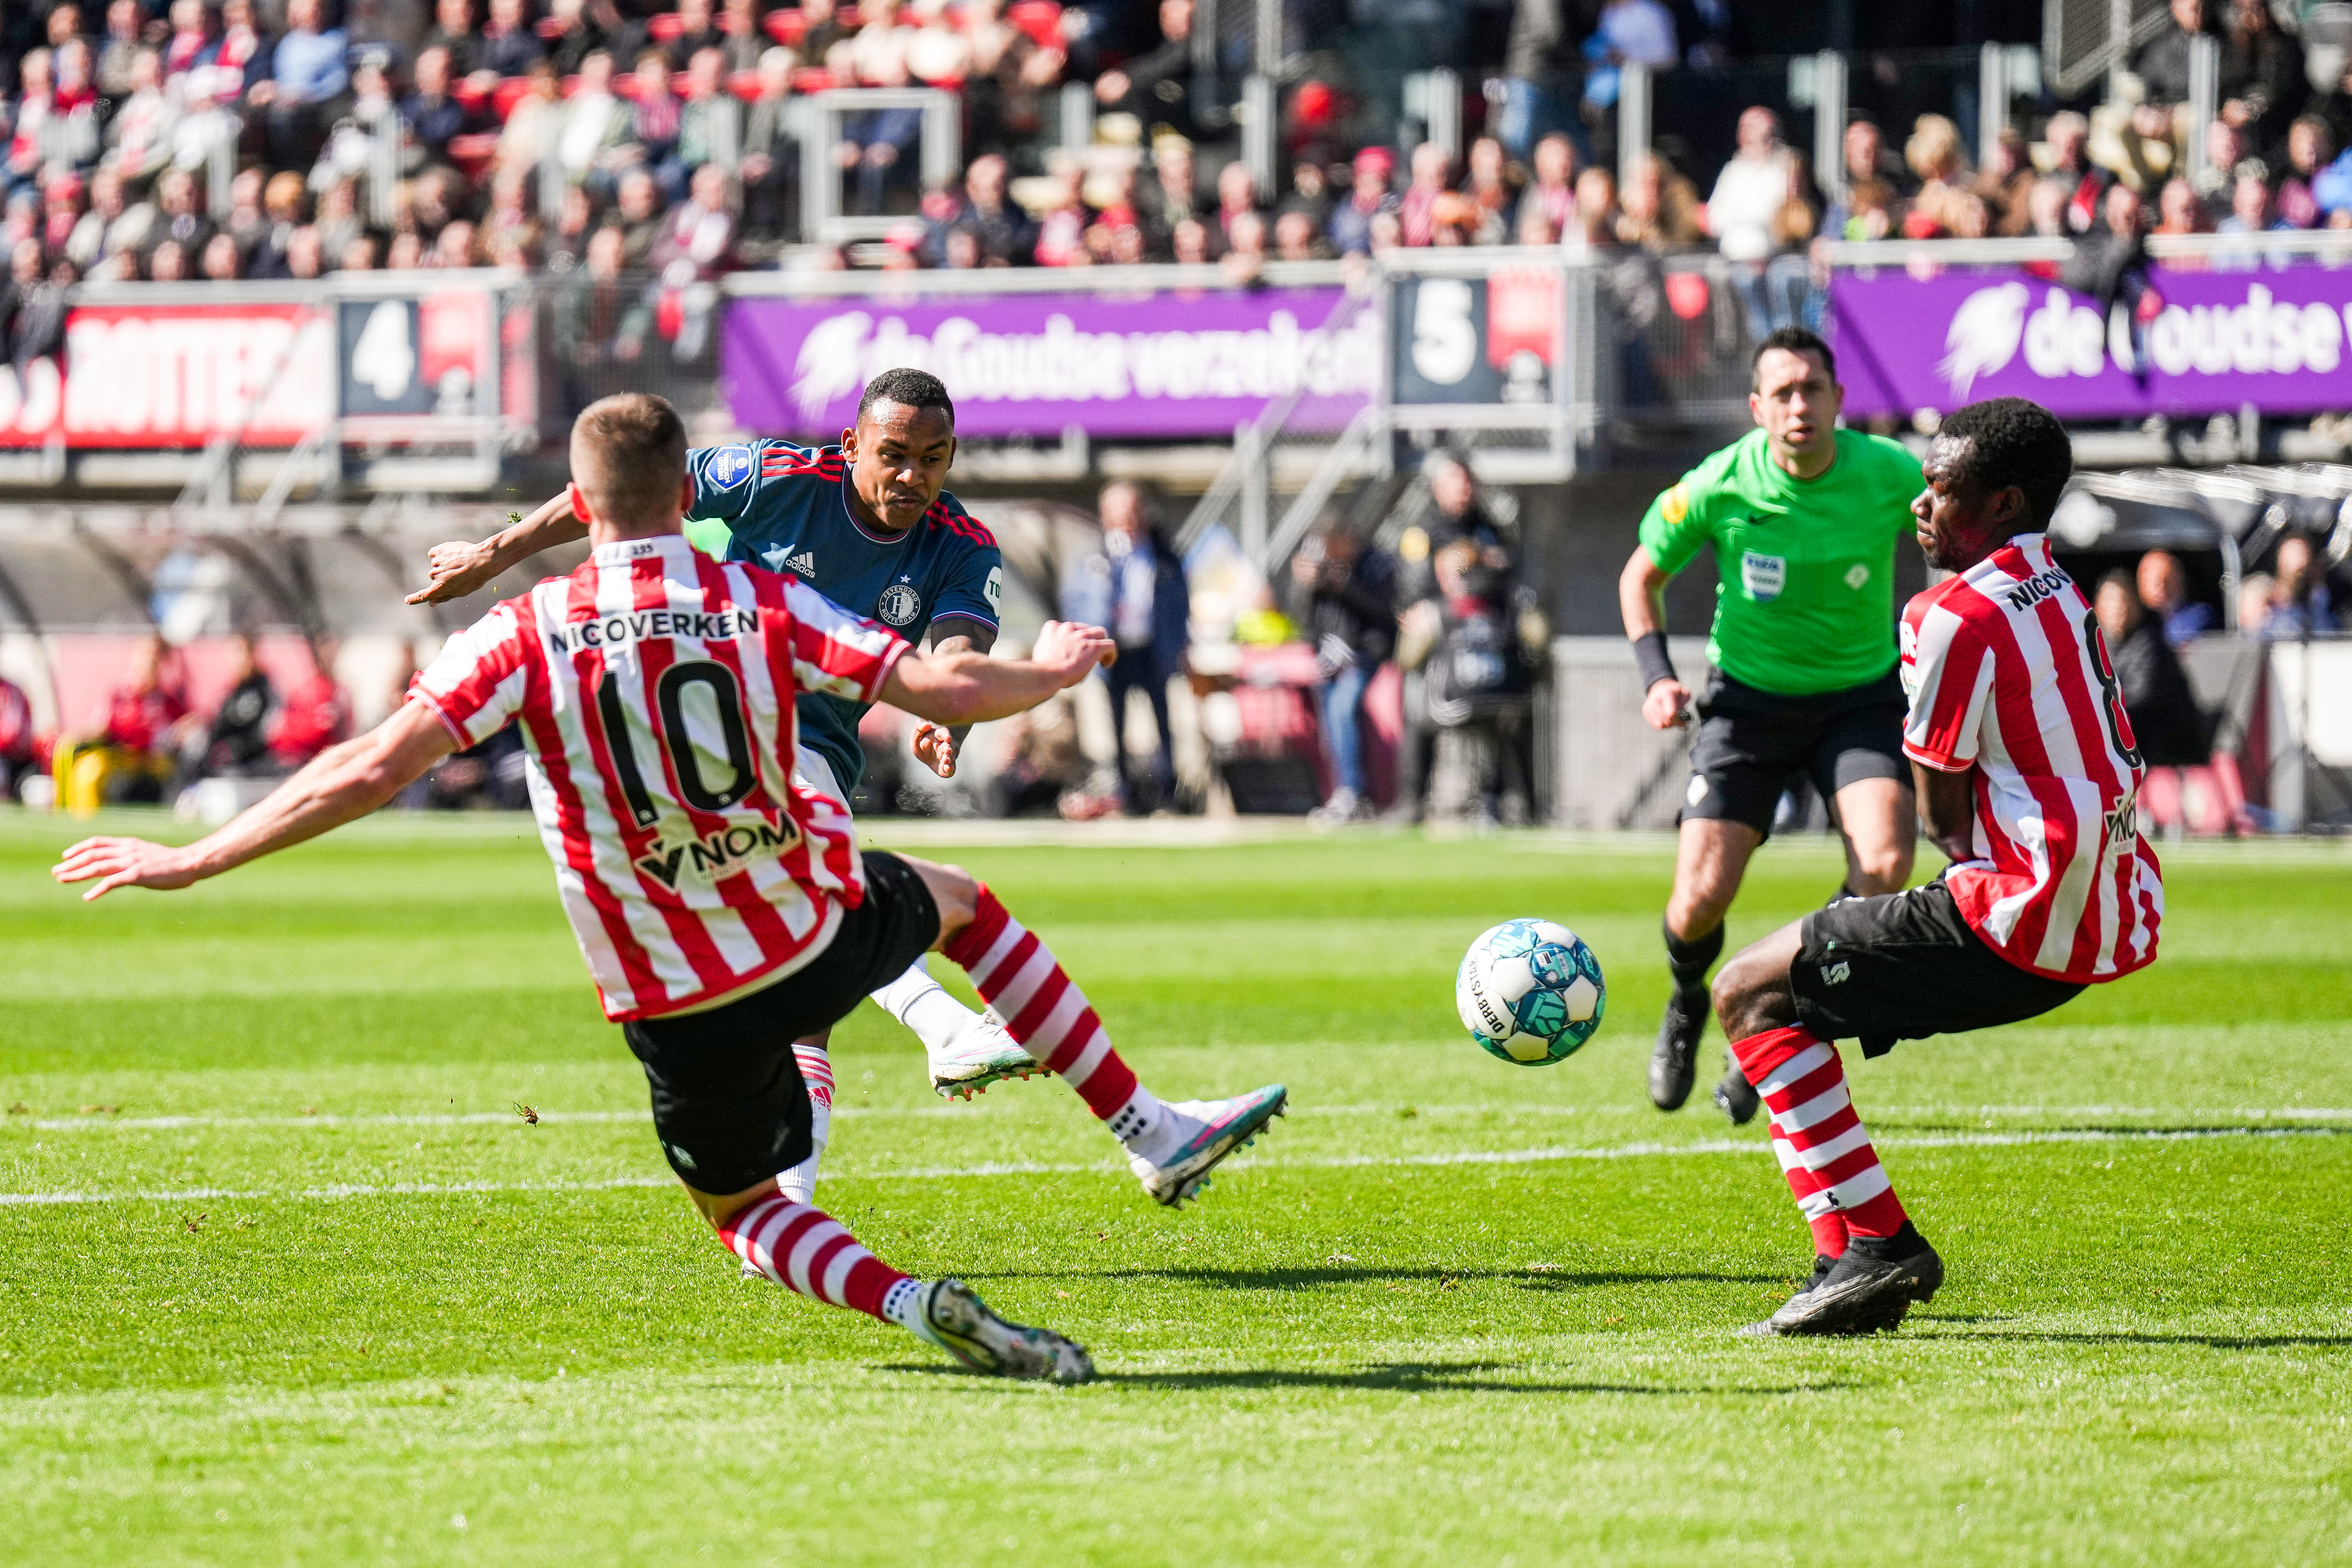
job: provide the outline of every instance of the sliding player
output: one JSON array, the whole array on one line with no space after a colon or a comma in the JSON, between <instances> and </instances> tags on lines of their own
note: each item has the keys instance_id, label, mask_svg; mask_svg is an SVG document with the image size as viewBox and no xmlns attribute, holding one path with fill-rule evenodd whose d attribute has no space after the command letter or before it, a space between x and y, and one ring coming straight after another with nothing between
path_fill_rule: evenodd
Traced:
<instances>
[{"instance_id":1,"label":"sliding player","mask_svg":"<svg viewBox=\"0 0 2352 1568\"><path fill-rule=\"evenodd\" d=\"M1660 1110L1678 1110L1690 1094L1708 1012L1707 971L1723 950L1723 920L1791 777L1810 775L1843 835L1849 870L1837 896L1883 894L1905 885L1913 865L1913 798L1899 745L1903 708L1894 634L1894 552L1920 485L1920 467L1898 443L1836 426L1842 396L1830 348L1813 332L1791 327L1769 335L1754 354L1750 409L1760 428L1710 458L1653 503L1620 583L1621 608L1645 688L1643 717L1661 731L1688 722L1693 696L1667 658L1663 589L1704 548L1713 548L1720 584L1707 652L1716 674L1695 705L1699 725L1680 826L1675 882L1663 923L1673 989L1649 1067L1649 1092ZM1756 1097L1733 1062L1714 1096L1737 1124L1755 1115Z\"/></svg>"},{"instance_id":2,"label":"sliding player","mask_svg":"<svg viewBox=\"0 0 2352 1568\"><path fill-rule=\"evenodd\" d=\"M594 404L573 426L569 504L595 547L581 569L502 604L448 644L396 714L370 734L330 750L222 830L182 849L121 838L91 838L68 848L55 873L60 881L97 880L88 899L123 886L181 888L352 821L384 804L442 757L520 721L532 801L565 908L606 1008L647 1072L656 1138L698 1208L750 1268L804 1294L898 1323L981 1372L1074 1383L1092 1374L1085 1352L1056 1334L1003 1322L958 1281L915 1282L875 1258L838 1222L781 1190L776 1176L807 1154L811 1110L792 1043L828 1026L932 947L964 967L1026 1052L1071 1085L1123 1143L1148 1194L1173 1207L1285 1106L1279 1084L1232 1100L1167 1105L1141 1088L1049 951L963 870L856 848L840 803L794 774L795 698L814 690L865 703L883 699L939 724L963 724L1020 711L1083 679L1114 647L1100 628L1049 623L1031 661L995 660L971 651L921 657L887 627L850 616L803 584L752 565L714 563L680 534L680 509L691 494L682 423L661 399L628 394Z\"/></svg>"},{"instance_id":3,"label":"sliding player","mask_svg":"<svg viewBox=\"0 0 2352 1568\"><path fill-rule=\"evenodd\" d=\"M856 614L881 621L912 643L929 636L934 656L989 651L997 638L1003 563L992 536L941 489L956 451L952 405L941 382L920 370L884 371L866 386L856 420L836 448L807 449L774 440L693 450L687 457L694 485L688 531L712 554L794 575ZM875 991L873 999L923 1039L936 1092L966 1098L1002 1079L1029 1078L1037 1065L995 1019L961 1006L931 978L920 959ZM541 550L583 538L585 526L561 494L510 528L479 543L445 542L429 552L429 584L407 602L434 603L466 596ZM856 730L868 704L826 692L804 692L799 700L800 773L845 808L866 767ZM800 1065L814 1103L812 1148L803 1168L785 1173L785 1188L804 1201L812 1196L829 1132L833 1079L824 1034L801 1041ZM952 777L963 733L923 722L913 742L918 757L941 777Z\"/></svg>"},{"instance_id":4,"label":"sliding player","mask_svg":"<svg viewBox=\"0 0 2352 1568\"><path fill-rule=\"evenodd\" d=\"M2069 437L2045 408L2006 397L1962 408L1944 422L1925 466L1927 488L1915 502L1918 540L1932 564L1956 574L1912 599L1902 622L1902 661L1910 702L1904 734L1925 830L1953 861L1938 880L1904 892L1834 903L1752 945L1725 966L1713 997L1741 1068L1770 1109L1775 1150L1816 1242L1813 1280L1758 1331L1783 1334L1854 1333L1894 1327L1943 1281L1943 1262L1906 1215L1850 1101L1834 1040L1859 1039L1865 1058L1883 1054L1897 1041L2024 1020L2154 961L2163 901L2159 866L2138 832L2135 800L2145 773L2091 606L2053 559L2043 532L2072 468Z\"/></svg>"}]
</instances>

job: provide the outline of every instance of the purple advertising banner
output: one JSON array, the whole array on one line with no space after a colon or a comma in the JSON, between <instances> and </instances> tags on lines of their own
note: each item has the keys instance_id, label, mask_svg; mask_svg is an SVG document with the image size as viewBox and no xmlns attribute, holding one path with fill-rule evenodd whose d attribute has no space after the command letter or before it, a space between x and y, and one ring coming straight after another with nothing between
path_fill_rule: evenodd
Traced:
<instances>
[{"instance_id":1,"label":"purple advertising banner","mask_svg":"<svg viewBox=\"0 0 2352 1568\"><path fill-rule=\"evenodd\" d=\"M735 421L753 433L831 438L852 422L861 390L870 376L895 366L919 366L940 376L956 402L960 435L1055 437L1074 425L1094 437L1226 437L1275 399L1304 387L1293 428L1337 431L1378 395L1383 348L1378 312L1366 310L1332 334L1319 331L1346 297L1337 287L1115 296L1083 293L888 300L860 297L803 300L749 297L731 301L722 340L721 380Z\"/></svg>"},{"instance_id":2,"label":"purple advertising banner","mask_svg":"<svg viewBox=\"0 0 2352 1568\"><path fill-rule=\"evenodd\" d=\"M2352 408L2352 271L2301 263L2280 268L2192 271L2151 268L2150 283L2163 308L2142 327L2120 302L2104 321L2095 300L2021 268L1956 270L1919 279L1891 268L1868 278L1840 272L1831 284L1828 322L1846 394L1844 412L1853 418L1948 409L1995 395L2027 396L2064 417L2122 418L2234 412L2248 403L2267 416Z\"/></svg>"}]
</instances>

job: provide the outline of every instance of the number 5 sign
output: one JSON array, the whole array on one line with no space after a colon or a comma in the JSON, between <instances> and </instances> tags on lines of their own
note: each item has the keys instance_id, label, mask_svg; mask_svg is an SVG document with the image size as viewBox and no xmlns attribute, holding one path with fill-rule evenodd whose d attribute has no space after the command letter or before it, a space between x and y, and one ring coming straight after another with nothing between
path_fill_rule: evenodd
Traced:
<instances>
[{"instance_id":1,"label":"number 5 sign","mask_svg":"<svg viewBox=\"0 0 2352 1568\"><path fill-rule=\"evenodd\" d=\"M1408 405L1476 405L1540 403L1551 398L1549 380L1560 310L1560 280L1557 268L1499 268L1486 277L1398 277L1391 287L1392 401Z\"/></svg>"}]
</instances>

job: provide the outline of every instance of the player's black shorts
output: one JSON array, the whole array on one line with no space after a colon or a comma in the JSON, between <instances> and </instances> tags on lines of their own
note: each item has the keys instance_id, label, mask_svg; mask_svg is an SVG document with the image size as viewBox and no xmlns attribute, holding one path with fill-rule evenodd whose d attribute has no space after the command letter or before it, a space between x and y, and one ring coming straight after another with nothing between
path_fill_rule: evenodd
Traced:
<instances>
[{"instance_id":1,"label":"player's black shorts","mask_svg":"<svg viewBox=\"0 0 2352 1568\"><path fill-rule=\"evenodd\" d=\"M1826 803L1847 784L1871 778L1910 779L1900 742L1907 702L1895 672L1859 687L1801 696L1780 695L1750 687L1715 670L1696 704L1700 721L1692 753L1692 776L1681 818L1742 822L1768 837L1779 799L1794 776L1808 775Z\"/></svg>"},{"instance_id":2,"label":"player's black shorts","mask_svg":"<svg viewBox=\"0 0 2352 1568\"><path fill-rule=\"evenodd\" d=\"M648 1077L656 1132L674 1170L692 1189L721 1195L743 1191L797 1164L811 1152L811 1106L791 1046L845 1017L867 994L897 978L939 938L940 917L933 897L914 868L894 855L870 850L863 855L866 890L863 903L845 912L835 937L815 961L773 984L709 1012L627 1023L623 1033Z\"/></svg>"},{"instance_id":3,"label":"player's black shorts","mask_svg":"<svg viewBox=\"0 0 2352 1568\"><path fill-rule=\"evenodd\" d=\"M1805 917L1790 975L1800 1022L1825 1040L1858 1039L1866 1057L1883 1055L1897 1042L2013 1023L2043 1014L2080 994L2085 984L2047 978L2019 967L1994 952L1966 924L1947 885L1939 880L1890 895L1841 900Z\"/></svg>"}]
</instances>

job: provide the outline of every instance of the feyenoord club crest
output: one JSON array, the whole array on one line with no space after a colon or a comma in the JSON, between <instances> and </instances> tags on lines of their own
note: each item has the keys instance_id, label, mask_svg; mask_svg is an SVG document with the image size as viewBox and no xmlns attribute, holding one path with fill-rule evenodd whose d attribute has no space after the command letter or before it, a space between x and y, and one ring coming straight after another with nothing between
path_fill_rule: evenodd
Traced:
<instances>
[{"instance_id":1,"label":"feyenoord club crest","mask_svg":"<svg viewBox=\"0 0 2352 1568\"><path fill-rule=\"evenodd\" d=\"M902 627L909 625L916 619L920 608L920 595L908 582L902 581L887 586L881 595L877 606L877 613L887 624Z\"/></svg>"}]
</instances>

